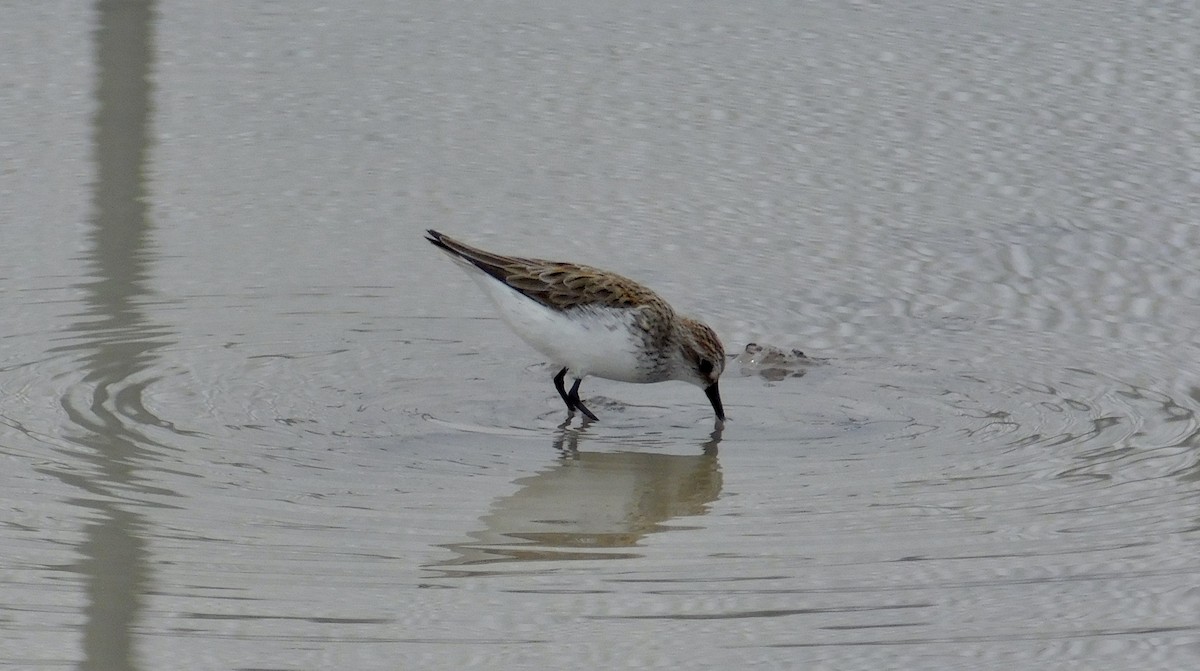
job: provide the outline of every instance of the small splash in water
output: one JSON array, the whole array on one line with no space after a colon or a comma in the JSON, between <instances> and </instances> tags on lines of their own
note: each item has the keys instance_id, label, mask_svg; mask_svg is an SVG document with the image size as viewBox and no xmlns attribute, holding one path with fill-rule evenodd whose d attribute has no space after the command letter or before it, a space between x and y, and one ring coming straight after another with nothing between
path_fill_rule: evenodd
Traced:
<instances>
[{"instance_id":1,"label":"small splash in water","mask_svg":"<svg viewBox=\"0 0 1200 671\"><path fill-rule=\"evenodd\" d=\"M748 343L741 354L733 359L739 365L742 376L760 376L770 381L780 381L788 377L801 377L814 362L798 349L785 350L771 345L762 345L755 343Z\"/></svg>"}]
</instances>

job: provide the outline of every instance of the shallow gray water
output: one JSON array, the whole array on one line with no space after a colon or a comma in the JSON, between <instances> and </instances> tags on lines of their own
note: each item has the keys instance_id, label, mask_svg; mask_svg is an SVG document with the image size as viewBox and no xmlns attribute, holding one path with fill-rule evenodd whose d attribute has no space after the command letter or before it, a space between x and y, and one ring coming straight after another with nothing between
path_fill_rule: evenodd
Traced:
<instances>
[{"instance_id":1,"label":"shallow gray water","mask_svg":"<svg viewBox=\"0 0 1200 671\"><path fill-rule=\"evenodd\" d=\"M86 12L67 3L11 3L0 22L0 232L0 294L6 326L0 334L0 665L15 668L158 669L489 668L1192 669L1200 659L1200 347L1200 100L1200 17L1195 3L926 3L922 9L836 2L695 5L463 3L99 3ZM750 341L803 350L810 359L780 370L731 362L721 386L732 421L717 431L702 393L682 383L639 386L589 379L583 393L602 421L567 425L546 364L505 329L469 279L421 240L430 225L491 249L588 262L638 278L715 327L734 356Z\"/></svg>"}]
</instances>

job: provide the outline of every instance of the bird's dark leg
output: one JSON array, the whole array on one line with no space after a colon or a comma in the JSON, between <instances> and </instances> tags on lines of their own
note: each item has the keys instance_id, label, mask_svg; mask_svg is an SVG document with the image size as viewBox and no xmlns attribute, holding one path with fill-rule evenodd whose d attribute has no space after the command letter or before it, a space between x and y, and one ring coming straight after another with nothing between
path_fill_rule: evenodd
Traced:
<instances>
[{"instance_id":1,"label":"bird's dark leg","mask_svg":"<svg viewBox=\"0 0 1200 671\"><path fill-rule=\"evenodd\" d=\"M564 381L568 368L564 367L553 379L556 388L567 407L569 412L572 413L577 409L593 421L598 421L598 419L580 400L577 393L582 379L576 379L569 393L565 388Z\"/></svg>"},{"instance_id":2,"label":"bird's dark leg","mask_svg":"<svg viewBox=\"0 0 1200 671\"><path fill-rule=\"evenodd\" d=\"M574 407L564 385L564 379L567 372L568 368L564 366L553 379L556 388L567 407L569 412L574 412Z\"/></svg>"},{"instance_id":3,"label":"bird's dark leg","mask_svg":"<svg viewBox=\"0 0 1200 671\"><path fill-rule=\"evenodd\" d=\"M583 413L587 417L594 421L598 421L598 418L580 401L578 394L578 390L582 380L576 379L568 395L568 402Z\"/></svg>"}]
</instances>

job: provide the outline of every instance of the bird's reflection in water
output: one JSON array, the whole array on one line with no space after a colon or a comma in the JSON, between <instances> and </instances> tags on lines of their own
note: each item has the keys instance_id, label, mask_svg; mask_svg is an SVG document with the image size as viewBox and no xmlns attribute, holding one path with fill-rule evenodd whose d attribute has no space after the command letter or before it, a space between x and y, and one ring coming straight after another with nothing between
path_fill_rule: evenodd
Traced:
<instances>
[{"instance_id":1,"label":"bird's reflection in water","mask_svg":"<svg viewBox=\"0 0 1200 671\"><path fill-rule=\"evenodd\" d=\"M552 443L561 455L554 465L540 473L514 481L521 489L496 501L480 521L484 528L468 534L472 540L444 546L457 556L430 567L479 566L503 562L584 559L617 559L641 556L633 550L646 534L667 530L664 523L675 518L705 514L720 492L722 481L717 455L722 429L719 423L706 441L699 444L700 454L678 455L639 451L594 452L585 450L589 422L576 427L560 426Z\"/></svg>"}]
</instances>

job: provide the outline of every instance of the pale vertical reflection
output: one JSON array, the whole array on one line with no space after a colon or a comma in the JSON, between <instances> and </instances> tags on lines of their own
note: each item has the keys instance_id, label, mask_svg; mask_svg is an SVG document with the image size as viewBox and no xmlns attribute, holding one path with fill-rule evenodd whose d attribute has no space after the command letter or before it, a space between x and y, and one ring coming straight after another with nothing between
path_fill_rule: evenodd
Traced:
<instances>
[{"instance_id":1,"label":"pale vertical reflection","mask_svg":"<svg viewBox=\"0 0 1200 671\"><path fill-rule=\"evenodd\" d=\"M157 349L166 344L167 331L149 322L139 308L147 292L148 259L144 175L149 133L151 46L153 3L148 0L97 0L95 42L98 77L93 131L96 174L89 245L85 255L92 280L84 284L86 309L72 329L78 334L67 348L79 351L81 381L61 401L71 421L67 438L86 450L82 453L92 467L68 480L87 492L75 501L94 512L79 550L83 557L76 568L86 584L83 669L118 670L137 668L133 636L149 576L142 514L138 513L137 494L156 490L138 470L156 454L155 443L144 436L138 425L157 423L142 405L141 395Z\"/></svg>"}]
</instances>

